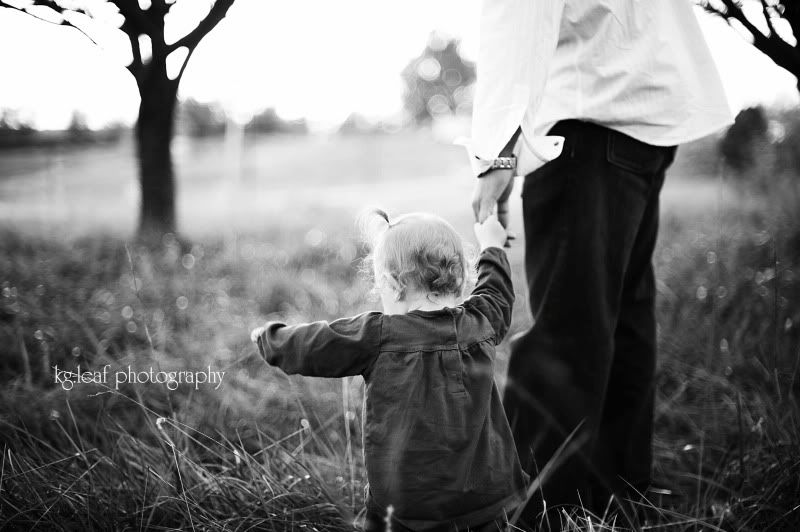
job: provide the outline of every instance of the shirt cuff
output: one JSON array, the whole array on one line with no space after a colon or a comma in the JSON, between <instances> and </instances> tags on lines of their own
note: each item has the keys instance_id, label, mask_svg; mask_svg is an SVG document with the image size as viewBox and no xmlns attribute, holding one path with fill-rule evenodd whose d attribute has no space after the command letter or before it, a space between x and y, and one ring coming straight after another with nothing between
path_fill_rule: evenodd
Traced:
<instances>
[{"instance_id":1,"label":"shirt cuff","mask_svg":"<svg viewBox=\"0 0 800 532\"><path fill-rule=\"evenodd\" d=\"M519 137L513 150L513 154L517 157L515 176L528 174L536 170L548 162L560 156L563 150L564 142L564 137L558 136L536 136L528 140L523 133ZM463 138L456 139L455 144L464 146L467 151L473 174L477 178L490 169L493 161L480 158L474 154L471 139Z\"/></svg>"}]
</instances>

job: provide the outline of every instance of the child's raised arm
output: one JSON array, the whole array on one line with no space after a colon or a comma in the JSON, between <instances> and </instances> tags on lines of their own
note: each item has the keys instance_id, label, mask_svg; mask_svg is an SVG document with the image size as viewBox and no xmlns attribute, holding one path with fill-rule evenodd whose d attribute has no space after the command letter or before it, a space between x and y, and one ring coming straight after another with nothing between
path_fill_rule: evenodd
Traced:
<instances>
[{"instance_id":1,"label":"child's raised arm","mask_svg":"<svg viewBox=\"0 0 800 532\"><path fill-rule=\"evenodd\" d=\"M268 322L265 326L255 329L251 334L251 338L257 345L261 356L271 365L279 367L288 374L299 374L307 376L330 377L352 376L362 374L369 366L379 351L382 313L368 312L354 317L340 319L330 322L321 321L291 326L278 322Z\"/></svg>"},{"instance_id":2,"label":"child's raised arm","mask_svg":"<svg viewBox=\"0 0 800 532\"><path fill-rule=\"evenodd\" d=\"M506 238L506 231L493 215L482 224L475 224L475 232L481 248L481 252L478 262L478 278L477 283L469 298L465 302L465 306L470 306L476 309L488 319L496 333L495 342L499 344L505 336L510 325L515 297L508 260L503 248Z\"/></svg>"}]
</instances>

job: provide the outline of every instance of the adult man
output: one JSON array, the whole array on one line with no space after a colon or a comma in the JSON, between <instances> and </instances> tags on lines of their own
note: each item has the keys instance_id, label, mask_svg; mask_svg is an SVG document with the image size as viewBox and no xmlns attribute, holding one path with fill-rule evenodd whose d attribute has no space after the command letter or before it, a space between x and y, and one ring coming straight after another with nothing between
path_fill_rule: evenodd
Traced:
<instances>
[{"instance_id":1,"label":"adult man","mask_svg":"<svg viewBox=\"0 0 800 532\"><path fill-rule=\"evenodd\" d=\"M656 331L654 311L655 285L651 260L657 234L659 191L677 145L711 133L731 123L731 114L721 83L689 0L484 0L471 150L477 181L473 202L476 218L482 222L490 213L516 173L507 166L540 158L540 168L526 176L522 192L526 250L525 267L534 326L513 341L504 402L524 468L535 477L574 430L573 439L525 513L529 524L542 507L542 497L548 507L564 503L579 503L602 512L612 493L622 497L645 491L650 483ZM565 138L561 155L541 167L548 156L541 155L542 135L548 132Z\"/></svg>"}]
</instances>

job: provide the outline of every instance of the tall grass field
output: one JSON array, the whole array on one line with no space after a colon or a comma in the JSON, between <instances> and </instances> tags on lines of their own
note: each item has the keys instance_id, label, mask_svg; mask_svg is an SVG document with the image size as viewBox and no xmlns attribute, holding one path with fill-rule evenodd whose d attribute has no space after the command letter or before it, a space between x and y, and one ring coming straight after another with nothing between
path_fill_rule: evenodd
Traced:
<instances>
[{"instance_id":1,"label":"tall grass field","mask_svg":"<svg viewBox=\"0 0 800 532\"><path fill-rule=\"evenodd\" d=\"M437 212L452 221L467 241L472 241L469 202L472 184L465 155L420 133L378 136L279 138L251 142L238 150L213 140L176 143L180 232L146 248L132 239L137 203L134 159L130 145L43 152L17 151L0 154L0 530L205 530L348 531L359 521L366 483L361 444L363 382L358 377L336 380L289 377L263 363L249 340L249 330L272 318L291 322L335 318L380 308L358 266L365 252L354 235L353 216L362 206L378 204L395 214L415 210ZM659 358L655 420L655 488L641 505L643 529L675 531L799 531L800 520L800 179L776 176L767 187L752 186L715 163L712 139L684 149L670 173L663 193L660 241L654 258L658 280ZM520 239L510 251L517 296L511 335L531 325L526 303L519 199L514 200L512 225ZM579 507L562 511L563 530L628 530L631 525L619 516L591 515ZM156 375L204 376L205 382L152 382ZM503 386L508 352L503 344L495 368L498 383ZM64 371L84 375L65 383ZM209 372L225 374L212 383Z\"/></svg>"}]
</instances>

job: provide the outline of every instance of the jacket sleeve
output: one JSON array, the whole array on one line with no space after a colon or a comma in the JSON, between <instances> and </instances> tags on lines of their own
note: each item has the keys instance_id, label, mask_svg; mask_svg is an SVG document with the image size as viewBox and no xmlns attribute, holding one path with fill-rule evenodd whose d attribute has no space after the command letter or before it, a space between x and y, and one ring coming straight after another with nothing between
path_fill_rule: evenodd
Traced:
<instances>
[{"instance_id":1,"label":"jacket sleeve","mask_svg":"<svg viewBox=\"0 0 800 532\"><path fill-rule=\"evenodd\" d=\"M382 314L377 312L369 312L354 317L339 319L331 322L321 321L290 326L279 322L268 322L256 340L260 354L268 364L279 367L288 374L323 377L338 377L359 375L367 368L378 353L380 345Z\"/></svg>"},{"instance_id":2,"label":"jacket sleeve","mask_svg":"<svg viewBox=\"0 0 800 532\"><path fill-rule=\"evenodd\" d=\"M464 303L465 307L474 309L482 314L491 324L496 334L495 343L499 344L505 336L511 323L513 305L515 298L510 268L505 251L496 247L491 247L482 251L478 261L478 278L477 283L469 298Z\"/></svg>"}]
</instances>

